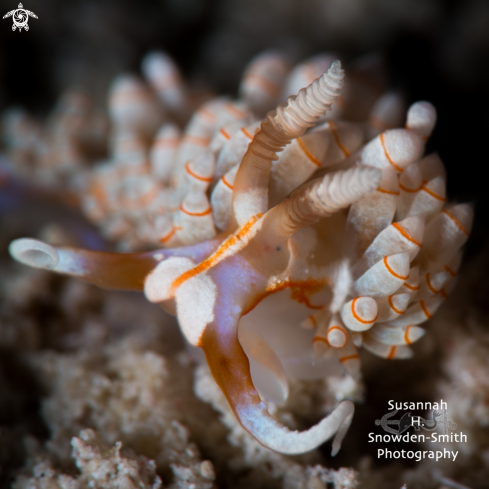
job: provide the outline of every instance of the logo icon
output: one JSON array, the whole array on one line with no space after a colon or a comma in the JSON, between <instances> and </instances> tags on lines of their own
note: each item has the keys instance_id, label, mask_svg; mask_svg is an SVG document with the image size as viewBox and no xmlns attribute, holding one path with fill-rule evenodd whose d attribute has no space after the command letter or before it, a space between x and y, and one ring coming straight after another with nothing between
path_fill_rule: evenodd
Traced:
<instances>
[{"instance_id":1,"label":"logo icon","mask_svg":"<svg viewBox=\"0 0 489 489\"><path fill-rule=\"evenodd\" d=\"M432 413L432 419L427 419L417 416L412 416L410 412L403 415L400 420L392 420L388 419L391 418L397 414L398 410L397 409L384 415L381 420L375 420L376 427L380 425L386 432L393 434L401 434L408 430L412 425L417 432L421 429L428 431L434 431L437 426L442 427L445 434L448 434L448 429L453 430L457 429L457 424L452 420L448 418L447 409L443 409L443 414L435 410ZM397 426L398 429L391 428L390 426Z\"/></svg>"},{"instance_id":2,"label":"logo icon","mask_svg":"<svg viewBox=\"0 0 489 489\"><path fill-rule=\"evenodd\" d=\"M20 33L23 27L27 31L29 30L28 21L29 17L38 18L34 13L28 10L24 9L22 4L19 2L18 8L9 12L3 16L3 19L7 18L12 16L13 22L12 30L14 31L18 28Z\"/></svg>"}]
</instances>

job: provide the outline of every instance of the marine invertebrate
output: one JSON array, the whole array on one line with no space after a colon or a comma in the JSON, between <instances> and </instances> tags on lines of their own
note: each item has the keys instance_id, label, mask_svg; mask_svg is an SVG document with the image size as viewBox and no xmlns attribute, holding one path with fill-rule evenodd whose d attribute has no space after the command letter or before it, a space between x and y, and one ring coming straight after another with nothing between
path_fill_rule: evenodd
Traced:
<instances>
[{"instance_id":1,"label":"marine invertebrate","mask_svg":"<svg viewBox=\"0 0 489 489\"><path fill-rule=\"evenodd\" d=\"M467 238L471 223L471 208L466 203L444 208L444 169L437 155L423 156L425 141L433 129L437 114L429 102L417 102L408 111L406 128L383 131L362 147L362 127L352 123L321 122L339 95L344 75L339 62L334 62L327 72L269 114L254 132L240 128L246 118L246 98L242 105L219 99L206 103L189 121L174 157L161 158L159 170L172 183L150 201L170 211L160 215L167 230L159 240L172 248L127 254L104 253L70 248L56 248L33 239L15 240L9 248L13 257L25 264L79 277L106 288L143 290L150 301L158 303L177 315L182 332L190 344L203 348L212 373L241 424L264 445L279 452L293 454L309 451L334 435L333 454L337 452L350 423L354 408L352 402L344 399L329 416L305 432L291 432L272 418L260 396L281 401L287 394L286 373L301 370L323 375L327 369L343 367L354 377L360 376L359 346L384 358L406 358L412 353L408 346L425 332L419 325L433 314L447 294L449 282L460 262L459 250ZM142 105L114 112L121 123L121 145L129 139L136 156L128 159L125 168L138 178L130 188L142 197L154 181L140 179L143 163L138 145L151 125L156 126L157 116L140 122L151 106L140 85L132 83L131 90ZM298 303L304 329L296 328L281 345L275 340L285 334L258 319L246 323L267 297L277 294L286 310ZM176 129L164 125L159 134L163 140L171 139ZM210 206L206 192L215 175L221 180L213 189ZM292 356L283 345L297 347ZM291 289L290 299L282 297L284 290ZM217 235L214 222L223 230ZM129 83L120 83L125 92Z\"/></svg>"}]
</instances>

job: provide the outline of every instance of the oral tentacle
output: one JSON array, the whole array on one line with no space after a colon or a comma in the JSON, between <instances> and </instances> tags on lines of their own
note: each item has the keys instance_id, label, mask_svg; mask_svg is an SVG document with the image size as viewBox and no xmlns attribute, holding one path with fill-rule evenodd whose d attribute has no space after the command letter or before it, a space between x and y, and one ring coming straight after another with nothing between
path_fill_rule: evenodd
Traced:
<instances>
[{"instance_id":1,"label":"oral tentacle","mask_svg":"<svg viewBox=\"0 0 489 489\"><path fill-rule=\"evenodd\" d=\"M214 379L222 390L241 425L264 446L280 453L291 455L304 453L314 449L335 435L331 455L335 455L340 449L342 440L346 433L351 422L354 410L354 404L348 400L342 401L333 412L319 423L308 430L302 432L292 431L279 423L268 412L267 405L261 399L253 384L250 373L250 365L245 353L238 340L237 333L237 323L239 318L229 310L215 318L216 322L208 325L202 336L201 344Z\"/></svg>"},{"instance_id":2,"label":"oral tentacle","mask_svg":"<svg viewBox=\"0 0 489 489\"><path fill-rule=\"evenodd\" d=\"M154 257L155 252L133 253L124 254L86 250L73 248L56 248L50 245L34 239L25 238L13 241L9 248L11 256L18 261L29 266L53 271L60 274L77 277L104 288L127 290L143 290L145 276L158 264Z\"/></svg>"},{"instance_id":3,"label":"oral tentacle","mask_svg":"<svg viewBox=\"0 0 489 489\"><path fill-rule=\"evenodd\" d=\"M36 239L22 238L14 241L10 244L9 251L12 257L19 262L32 267L49 270L61 274L80 278L90 283L109 289L142 291L147 275L162 261L171 256L177 256L188 257L198 262L206 257L214 251L218 244L216 240L199 244L194 246L170 250L161 250L133 253L114 253L64 247L57 248Z\"/></svg>"}]
</instances>

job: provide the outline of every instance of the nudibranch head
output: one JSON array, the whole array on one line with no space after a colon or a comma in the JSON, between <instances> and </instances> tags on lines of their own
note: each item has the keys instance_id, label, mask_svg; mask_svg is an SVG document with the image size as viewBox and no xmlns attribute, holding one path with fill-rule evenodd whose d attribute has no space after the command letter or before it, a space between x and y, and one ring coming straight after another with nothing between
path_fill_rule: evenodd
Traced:
<instances>
[{"instance_id":1,"label":"nudibranch head","mask_svg":"<svg viewBox=\"0 0 489 489\"><path fill-rule=\"evenodd\" d=\"M10 247L11 256L24 264L82 278L103 287L142 290L149 300L176 314L187 342L204 350L210 370L243 427L265 446L288 455L310 451L334 435L333 454L337 452L353 417L354 403L345 399L322 421L303 433L289 431L269 414L265 401L282 402L288 394L287 376L315 378L342 370L358 380L361 376L360 347L386 359L410 358L410 345L426 333L420 325L432 316L451 290L473 219L471 205L445 203L445 170L437 154L424 156L425 144L436 123L436 111L429 102L418 102L409 107L404 129L400 96L390 91L379 97L366 90L356 121L364 117L370 122L337 121L341 113L354 114L359 77L352 82L336 60L322 76L307 78L323 66L328 55L311 59L314 70L298 67L290 73L284 57L271 52L253 62L244 78L237 102L221 97L206 102L196 110L182 132L168 114L181 121L191 104L175 66L167 56L153 53L142 64L148 84L133 77L119 78L112 88L110 111L112 120L111 159L90 173L82 204L89 218L128 250L161 245L162 249L123 254L54 247L33 239L15 240ZM297 84L307 85L259 121L258 116L284 99ZM332 109L345 83L346 87L340 108Z\"/></svg>"}]
</instances>

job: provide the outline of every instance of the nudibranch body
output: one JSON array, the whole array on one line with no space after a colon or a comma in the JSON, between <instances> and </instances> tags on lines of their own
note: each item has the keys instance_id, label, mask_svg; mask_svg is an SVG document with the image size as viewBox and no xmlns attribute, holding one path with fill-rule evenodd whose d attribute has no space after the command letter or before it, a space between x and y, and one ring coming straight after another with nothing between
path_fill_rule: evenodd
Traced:
<instances>
[{"instance_id":1,"label":"nudibranch body","mask_svg":"<svg viewBox=\"0 0 489 489\"><path fill-rule=\"evenodd\" d=\"M360 377L360 346L383 358L407 358L412 355L409 345L425 334L419 325L431 317L447 295L460 262L460 249L467 239L473 215L470 204L449 205L445 203L445 171L437 154L423 157L425 142L434 127L437 113L427 101L410 106L405 128L379 131L382 121L395 120L400 105L392 95L370 108L375 122L368 130L372 139L363 146L365 129L361 124L325 121L325 115L340 95L344 74L339 62L333 62L328 71L271 113L258 125L248 118L246 105L218 99L207 103L192 118L178 144L169 150L168 140L179 138L176 127L164 125L157 135L162 139L156 172L169 183L150 204L153 214L163 207L160 241L169 247L154 251L120 254L54 247L30 238L13 241L9 250L14 258L28 265L74 276L108 288L144 290L147 299L176 314L183 334L190 344L202 348L214 378L223 391L241 424L262 444L281 453L294 454L309 451L335 435L332 454L336 454L353 416L354 404L346 399L319 423L303 433L290 431L272 418L263 399L281 402L287 395L287 376L326 375L328 370L343 368L355 378ZM251 65L243 81L249 104L265 98L284 70L284 61L278 57L269 72L260 64ZM152 108L148 98L142 97L148 111L119 111L121 129L116 145L134 136L129 127ZM281 300L273 303L284 320L269 325L263 307L273 294ZM105 214L109 200L106 194L101 201L92 200L92 213ZM139 155L124 167L137 178L141 160ZM156 124L156 117L145 120L144 131ZM129 187L137 195L144 179Z\"/></svg>"}]
</instances>

